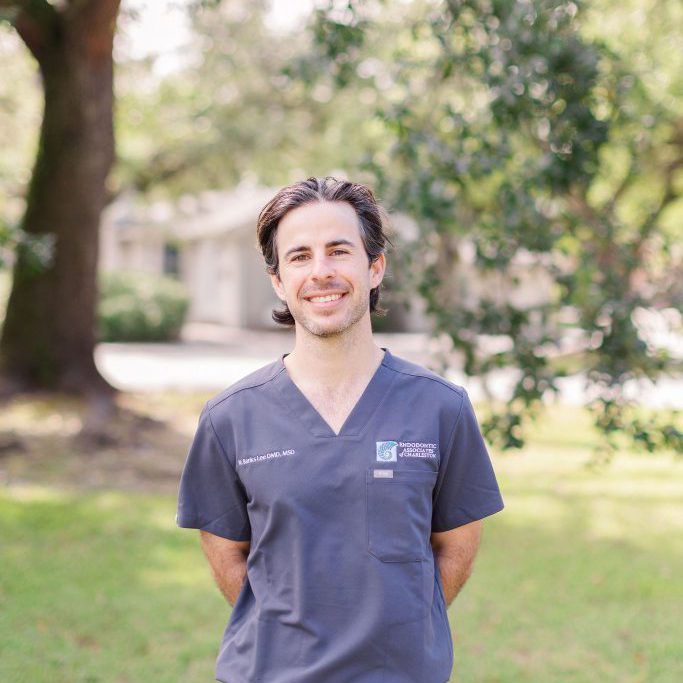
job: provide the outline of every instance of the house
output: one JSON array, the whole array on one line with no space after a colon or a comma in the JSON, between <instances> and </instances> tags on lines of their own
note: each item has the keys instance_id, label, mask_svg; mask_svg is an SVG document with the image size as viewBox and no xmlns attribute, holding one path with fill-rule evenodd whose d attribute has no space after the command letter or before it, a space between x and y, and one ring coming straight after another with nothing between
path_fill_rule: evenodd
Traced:
<instances>
[{"instance_id":1,"label":"house","mask_svg":"<svg viewBox=\"0 0 683 683\"><path fill-rule=\"evenodd\" d=\"M124 195L107 208L103 216L100 239L100 269L106 271L132 271L176 277L188 287L191 301L187 321L256 329L275 328L270 312L280 304L272 289L256 240L255 228L259 212L277 190L242 182L230 191L207 191L195 196L184 196L174 202L167 201L144 204L131 195ZM480 274L475 267L474 247L463 239L458 248L460 256L453 281L458 283L459 301L473 306L482 296L501 303L504 298L517 306L534 305L547 299L552 283L547 269L537 255L521 251L516 255L512 271L518 280L512 286L501 273ZM390 257L381 303L390 311L388 316L376 319L375 328L379 331L427 332L432 328L420 298L399 293L408 273L401 272L402 265ZM405 215L392 216L393 240L400 249L409 249L420 237L417 224Z\"/></svg>"},{"instance_id":2,"label":"house","mask_svg":"<svg viewBox=\"0 0 683 683\"><path fill-rule=\"evenodd\" d=\"M174 202L158 202L147 205L138 204L132 196L122 197L109 207L103 216L100 249L100 268L105 271L132 271L176 277L187 286L190 296L189 321L214 323L234 327L262 328L273 325L269 314L278 301L265 274L264 263L256 244L255 227L259 211L275 192L271 189L243 184L228 192L211 191L195 196L185 196Z\"/></svg>"}]
</instances>

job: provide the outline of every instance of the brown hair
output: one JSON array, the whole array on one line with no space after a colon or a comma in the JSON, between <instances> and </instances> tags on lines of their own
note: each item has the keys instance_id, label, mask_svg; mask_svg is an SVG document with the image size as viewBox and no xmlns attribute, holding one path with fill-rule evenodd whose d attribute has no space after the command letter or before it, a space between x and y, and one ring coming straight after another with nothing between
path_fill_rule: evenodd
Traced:
<instances>
[{"instance_id":1,"label":"brown hair","mask_svg":"<svg viewBox=\"0 0 683 683\"><path fill-rule=\"evenodd\" d=\"M351 205L358 217L360 233L370 264L385 252L387 243L392 244L385 231L387 224L386 213L377 202L371 190L365 185L337 179L333 177L317 178L312 177L281 189L266 205L259 214L257 225L257 237L259 246L265 260L268 273L279 276L279 264L276 242L277 227L284 216L294 209L308 203L317 202L345 202ZM272 317L275 322L292 327L296 323L285 303L282 310L273 310ZM370 312L381 315L387 312L379 306L381 284L370 291Z\"/></svg>"}]
</instances>

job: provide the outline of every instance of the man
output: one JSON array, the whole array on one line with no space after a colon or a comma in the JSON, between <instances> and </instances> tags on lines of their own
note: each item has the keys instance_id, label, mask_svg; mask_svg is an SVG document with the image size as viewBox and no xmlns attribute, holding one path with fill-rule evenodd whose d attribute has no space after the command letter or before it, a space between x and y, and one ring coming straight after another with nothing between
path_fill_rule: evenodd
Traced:
<instances>
[{"instance_id":1,"label":"man","mask_svg":"<svg viewBox=\"0 0 683 683\"><path fill-rule=\"evenodd\" d=\"M382 212L368 188L351 182L312 178L280 190L258 217L258 237L274 290L286 306L272 315L276 321L295 326L295 349L238 382L206 404L181 478L177 525L200 529L203 548L218 585L233 607L216 664L216 679L224 683L445 683L451 674L453 649L446 609L470 574L481 533L481 519L504 508L492 467L466 390L377 346L373 340L370 313L377 310L386 261Z\"/></svg>"}]
</instances>

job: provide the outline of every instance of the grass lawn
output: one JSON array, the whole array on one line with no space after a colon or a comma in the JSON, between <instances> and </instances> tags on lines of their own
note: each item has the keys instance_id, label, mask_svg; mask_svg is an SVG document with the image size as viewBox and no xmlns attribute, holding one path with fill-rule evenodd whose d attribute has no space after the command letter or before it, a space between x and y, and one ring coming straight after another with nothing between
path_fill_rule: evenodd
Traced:
<instances>
[{"instance_id":1,"label":"grass lawn","mask_svg":"<svg viewBox=\"0 0 683 683\"><path fill-rule=\"evenodd\" d=\"M207 683L212 680L215 655L229 610L212 581L194 533L174 527L175 486L201 400L129 398L132 407L155 405L156 416L174 426L146 425L129 444L104 448L100 454L76 453L69 440L77 420L75 410L32 402L9 407L0 414L0 435L11 427L22 447L0 458L0 682L7 683ZM593 438L588 419L580 410L554 408L536 428L525 451L494 457L507 508L486 522L483 542L472 578L450 610L455 646L454 683L681 683L683 673L683 463L668 455L636 456L623 452L607 469L586 469Z\"/></svg>"}]
</instances>

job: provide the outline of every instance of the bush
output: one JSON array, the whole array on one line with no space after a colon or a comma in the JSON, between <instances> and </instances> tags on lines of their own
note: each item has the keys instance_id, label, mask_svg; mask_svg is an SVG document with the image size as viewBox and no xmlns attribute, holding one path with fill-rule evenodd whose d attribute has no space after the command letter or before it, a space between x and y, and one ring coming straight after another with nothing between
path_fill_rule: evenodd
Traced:
<instances>
[{"instance_id":1,"label":"bush","mask_svg":"<svg viewBox=\"0 0 683 683\"><path fill-rule=\"evenodd\" d=\"M98 324L100 341L168 341L178 339L190 301L186 288L176 280L166 277L127 272L122 273L108 273L100 275L100 295L98 307Z\"/></svg>"}]
</instances>

